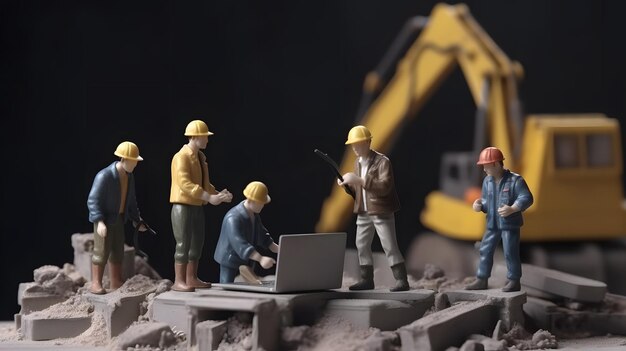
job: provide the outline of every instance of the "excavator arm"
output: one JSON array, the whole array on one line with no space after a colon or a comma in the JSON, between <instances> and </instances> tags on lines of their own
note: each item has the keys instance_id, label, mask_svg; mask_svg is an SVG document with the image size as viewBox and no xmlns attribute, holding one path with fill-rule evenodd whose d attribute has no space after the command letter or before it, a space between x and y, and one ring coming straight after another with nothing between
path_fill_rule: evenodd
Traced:
<instances>
[{"instance_id":1,"label":"excavator arm","mask_svg":"<svg viewBox=\"0 0 626 351\"><path fill-rule=\"evenodd\" d=\"M416 116L419 111L441 84L457 66L461 68L478 108L478 115L474 149L478 150L486 143L485 132L493 145L497 145L507 156L507 166L515 169L519 154L522 124L517 93L517 81L524 74L521 65L509 59L474 20L465 5L453 5L440 4L435 6L428 20L413 19L408 22L417 30L422 30L403 56L396 51L402 49L402 43L393 43L390 54L382 61L392 65L397 63L388 57L396 56L398 60L395 72L386 83L383 68L369 73L364 83L364 96L374 97L362 103L357 124L365 125L373 132L372 148L384 153L390 151L403 125ZM330 196L325 200L316 230L320 232L330 232L344 228L350 216L353 200L339 187L334 187ZM341 174L351 171L354 163L354 155L347 149L340 168Z\"/></svg>"}]
</instances>

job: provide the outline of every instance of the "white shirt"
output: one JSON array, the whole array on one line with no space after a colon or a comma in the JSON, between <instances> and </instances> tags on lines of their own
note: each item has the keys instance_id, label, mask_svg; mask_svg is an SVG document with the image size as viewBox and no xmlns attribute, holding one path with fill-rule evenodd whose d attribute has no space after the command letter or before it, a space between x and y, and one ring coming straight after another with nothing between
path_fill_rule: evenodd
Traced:
<instances>
[{"instance_id":1,"label":"white shirt","mask_svg":"<svg viewBox=\"0 0 626 351\"><path fill-rule=\"evenodd\" d=\"M361 179L362 178L364 178L367 173L368 167L369 167L369 163L367 159L359 156L358 163L359 161ZM363 186L362 189L362 193L363 209L366 213L368 211L367 206L366 192Z\"/></svg>"}]
</instances>

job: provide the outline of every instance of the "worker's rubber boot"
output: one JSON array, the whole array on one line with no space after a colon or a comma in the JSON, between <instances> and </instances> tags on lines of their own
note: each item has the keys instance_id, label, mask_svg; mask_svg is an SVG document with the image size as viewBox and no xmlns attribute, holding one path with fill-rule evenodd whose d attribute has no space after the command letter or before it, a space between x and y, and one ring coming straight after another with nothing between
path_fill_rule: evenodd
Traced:
<instances>
[{"instance_id":1,"label":"worker's rubber boot","mask_svg":"<svg viewBox=\"0 0 626 351\"><path fill-rule=\"evenodd\" d=\"M477 278L474 282L470 284L465 287L465 290L484 290L488 289L488 279Z\"/></svg>"},{"instance_id":2,"label":"worker's rubber boot","mask_svg":"<svg viewBox=\"0 0 626 351\"><path fill-rule=\"evenodd\" d=\"M115 290L122 286L123 282L122 275L122 263L115 263L109 262L109 271L110 289Z\"/></svg>"},{"instance_id":3,"label":"worker's rubber boot","mask_svg":"<svg viewBox=\"0 0 626 351\"><path fill-rule=\"evenodd\" d=\"M194 291L194 288L190 287L186 284L186 277L187 263L182 264L180 263L175 263L175 281L171 289L175 291L186 292L190 292Z\"/></svg>"},{"instance_id":4,"label":"worker's rubber boot","mask_svg":"<svg viewBox=\"0 0 626 351\"><path fill-rule=\"evenodd\" d=\"M409 284L407 279L407 275L406 268L404 262L391 266L391 268L393 275L396 280L396 285L389 290L392 292L405 291L409 290Z\"/></svg>"},{"instance_id":5,"label":"worker's rubber boot","mask_svg":"<svg viewBox=\"0 0 626 351\"><path fill-rule=\"evenodd\" d=\"M92 263L92 281L91 285L90 292L94 294L106 294L106 290L102 287L102 281L104 273L104 266L97 265Z\"/></svg>"},{"instance_id":6,"label":"worker's rubber boot","mask_svg":"<svg viewBox=\"0 0 626 351\"><path fill-rule=\"evenodd\" d=\"M349 287L349 290L369 290L374 289L373 272L373 265L360 265L360 281L353 285Z\"/></svg>"},{"instance_id":7,"label":"worker's rubber boot","mask_svg":"<svg viewBox=\"0 0 626 351\"><path fill-rule=\"evenodd\" d=\"M513 292L520 291L521 289L521 285L519 280L508 280L506 285L501 289L504 292Z\"/></svg>"},{"instance_id":8,"label":"worker's rubber boot","mask_svg":"<svg viewBox=\"0 0 626 351\"><path fill-rule=\"evenodd\" d=\"M186 268L186 283L188 287L195 288L210 288L211 284L203 281L198 278L197 274L199 261L189 261Z\"/></svg>"}]
</instances>

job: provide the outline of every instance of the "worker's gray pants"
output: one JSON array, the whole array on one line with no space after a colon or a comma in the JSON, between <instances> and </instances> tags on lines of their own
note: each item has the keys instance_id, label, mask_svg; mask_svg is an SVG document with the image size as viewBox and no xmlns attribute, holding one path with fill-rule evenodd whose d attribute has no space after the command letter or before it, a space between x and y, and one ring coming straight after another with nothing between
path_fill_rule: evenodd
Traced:
<instances>
[{"instance_id":1,"label":"worker's gray pants","mask_svg":"<svg viewBox=\"0 0 626 351\"><path fill-rule=\"evenodd\" d=\"M378 234L384 251L387 257L390 267L405 261L398 247L396 236L395 223L395 217L392 212L391 214L373 215L363 214L359 214L357 218L356 246L358 251L359 265L373 265L371 246L374 237L374 233Z\"/></svg>"}]
</instances>

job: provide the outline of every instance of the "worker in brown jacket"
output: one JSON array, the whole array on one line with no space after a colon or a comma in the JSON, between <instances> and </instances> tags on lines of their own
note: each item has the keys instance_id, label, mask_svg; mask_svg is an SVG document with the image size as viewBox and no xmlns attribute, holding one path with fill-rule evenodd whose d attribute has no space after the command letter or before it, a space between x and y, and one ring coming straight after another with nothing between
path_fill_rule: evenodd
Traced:
<instances>
[{"instance_id":1,"label":"worker in brown jacket","mask_svg":"<svg viewBox=\"0 0 626 351\"><path fill-rule=\"evenodd\" d=\"M203 121L195 120L187 125L185 133L189 140L173 158L171 165L171 184L170 201L172 205L171 218L173 231L176 241L175 264L175 281L172 289L178 291L192 291L196 288L209 288L211 284L202 281L197 277L198 265L203 248L205 233L205 222L203 205L207 204L218 205L223 202L231 203L232 195L227 189L218 192L210 182L208 172L208 165L204 153L200 151L206 148L208 141L208 136L213 135Z\"/></svg>"},{"instance_id":2,"label":"worker in brown jacket","mask_svg":"<svg viewBox=\"0 0 626 351\"><path fill-rule=\"evenodd\" d=\"M404 259L398 247L395 228L395 213L400 207L395 188L393 172L390 160L384 155L370 148L372 136L369 130L363 126L355 126L350 130L346 144L351 146L357 157L355 172L343 174L344 182L338 181L339 185L349 185L355 193L354 213L358 214L357 219L356 245L358 253L360 269L360 281L350 287L350 290L365 290L374 288L373 272L373 261L371 247L374 233L378 234L396 282L391 291L407 291L409 287Z\"/></svg>"}]
</instances>

